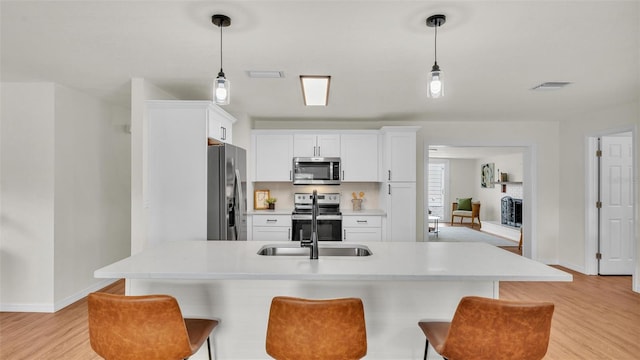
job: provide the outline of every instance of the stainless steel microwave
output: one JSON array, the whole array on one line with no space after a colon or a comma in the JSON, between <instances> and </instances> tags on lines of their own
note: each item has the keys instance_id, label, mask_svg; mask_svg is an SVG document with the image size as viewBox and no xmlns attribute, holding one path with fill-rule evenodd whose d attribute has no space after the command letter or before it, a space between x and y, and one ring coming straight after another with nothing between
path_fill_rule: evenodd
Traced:
<instances>
[{"instance_id":1,"label":"stainless steel microwave","mask_svg":"<svg viewBox=\"0 0 640 360\"><path fill-rule=\"evenodd\" d=\"M340 185L340 174L341 166L339 157L293 157L293 185Z\"/></svg>"}]
</instances>

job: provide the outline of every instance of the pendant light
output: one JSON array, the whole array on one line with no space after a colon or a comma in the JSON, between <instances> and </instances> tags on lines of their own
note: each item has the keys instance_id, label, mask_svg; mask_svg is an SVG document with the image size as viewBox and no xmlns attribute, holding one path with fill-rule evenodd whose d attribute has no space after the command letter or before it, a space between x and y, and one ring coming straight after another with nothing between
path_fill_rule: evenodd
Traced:
<instances>
[{"instance_id":1,"label":"pendant light","mask_svg":"<svg viewBox=\"0 0 640 360\"><path fill-rule=\"evenodd\" d=\"M223 56L222 58L222 28L230 26L231 20L228 16L219 14L212 15L212 23L220 28L220 70L213 84L213 99L216 104L221 105L225 105L229 104L230 98L230 81L226 79L222 65Z\"/></svg>"},{"instance_id":2,"label":"pendant light","mask_svg":"<svg viewBox=\"0 0 640 360\"><path fill-rule=\"evenodd\" d=\"M434 45L434 64L429 74L427 90L427 96L430 98L438 98L444 96L444 90L443 73L437 63L437 29L445 23L446 19L445 15L439 14L430 16L426 20L426 26L435 28Z\"/></svg>"}]
</instances>

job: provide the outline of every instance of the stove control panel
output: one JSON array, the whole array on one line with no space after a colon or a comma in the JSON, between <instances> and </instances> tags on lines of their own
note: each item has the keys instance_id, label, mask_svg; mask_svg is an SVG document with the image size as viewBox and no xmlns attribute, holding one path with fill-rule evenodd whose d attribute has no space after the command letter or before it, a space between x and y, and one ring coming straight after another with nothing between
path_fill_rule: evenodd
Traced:
<instances>
[{"instance_id":1,"label":"stove control panel","mask_svg":"<svg viewBox=\"0 0 640 360\"><path fill-rule=\"evenodd\" d=\"M318 204L336 205L340 205L340 193L322 193L318 195ZM298 205L299 204L312 204L312 193L294 193L294 204Z\"/></svg>"}]
</instances>

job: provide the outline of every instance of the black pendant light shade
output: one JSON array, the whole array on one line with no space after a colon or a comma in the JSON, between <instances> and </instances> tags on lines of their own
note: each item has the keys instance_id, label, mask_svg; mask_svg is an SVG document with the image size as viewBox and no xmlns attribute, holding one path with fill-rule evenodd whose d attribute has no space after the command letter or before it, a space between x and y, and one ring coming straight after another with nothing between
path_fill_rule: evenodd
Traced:
<instances>
[{"instance_id":1,"label":"black pendant light shade","mask_svg":"<svg viewBox=\"0 0 640 360\"><path fill-rule=\"evenodd\" d=\"M219 14L212 15L212 23L220 28L220 70L213 84L213 99L216 104L221 105L229 104L230 100L230 81L226 79L222 65L222 28L230 26L231 20L228 16Z\"/></svg>"},{"instance_id":2,"label":"black pendant light shade","mask_svg":"<svg viewBox=\"0 0 640 360\"><path fill-rule=\"evenodd\" d=\"M444 90L443 73L437 63L437 29L446 22L446 16L441 14L437 14L431 16L426 19L426 26L435 28L434 43L434 65L429 73L427 91L427 96L430 98L438 98L444 96Z\"/></svg>"}]
</instances>

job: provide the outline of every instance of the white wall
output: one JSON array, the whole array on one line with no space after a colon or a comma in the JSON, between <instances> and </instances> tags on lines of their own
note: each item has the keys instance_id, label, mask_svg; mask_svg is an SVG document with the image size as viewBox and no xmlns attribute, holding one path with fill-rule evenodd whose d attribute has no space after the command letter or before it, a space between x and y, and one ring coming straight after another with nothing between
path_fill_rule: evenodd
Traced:
<instances>
[{"instance_id":1,"label":"white wall","mask_svg":"<svg viewBox=\"0 0 640 360\"><path fill-rule=\"evenodd\" d=\"M640 111L638 103L631 103L594 112L586 113L560 122L560 133L564 150L557 155L560 161L559 176L559 185L562 190L559 195L559 218L562 225L559 235L560 264L584 273L589 261L595 261L595 249L585 249L586 227L585 203L586 189L585 173L586 169L586 146L588 137L600 135L614 131L636 130L636 167L640 169L640 156L638 148L638 125L640 121ZM636 226L638 226L638 178L635 182ZM638 230L636 230L636 245L638 248ZM585 254L594 254L592 257Z\"/></svg>"},{"instance_id":2,"label":"white wall","mask_svg":"<svg viewBox=\"0 0 640 360\"><path fill-rule=\"evenodd\" d=\"M1 83L1 123L0 162L1 166L0 189L1 214L0 219L0 310L7 311L22 309L29 311L51 311L54 293L53 275L54 229L54 136L54 85L50 83Z\"/></svg>"},{"instance_id":3,"label":"white wall","mask_svg":"<svg viewBox=\"0 0 640 360\"><path fill-rule=\"evenodd\" d=\"M449 159L449 203L456 202L458 198L465 198L472 197L474 201L478 201L477 195L475 190L479 181L479 172L476 168L476 161L469 159ZM446 209L444 213L451 215L451 204L445 204ZM482 211L484 211L481 204L481 220L482 218ZM450 217L443 220L450 221Z\"/></svg>"},{"instance_id":4,"label":"white wall","mask_svg":"<svg viewBox=\"0 0 640 360\"><path fill-rule=\"evenodd\" d=\"M179 100L172 95L159 88L142 78L135 78L131 80L131 114L131 254L139 253L148 245L147 232L148 221L147 206L144 199L147 199L147 169L145 165L147 157L146 149L147 137L146 129L147 129L146 100Z\"/></svg>"},{"instance_id":5,"label":"white wall","mask_svg":"<svg viewBox=\"0 0 640 360\"><path fill-rule=\"evenodd\" d=\"M129 116L128 110L112 106L73 90L50 83L2 83L2 110L0 199L2 214L0 218L0 311L55 311L107 284L93 278L93 270L129 255L129 212L128 174L129 162L128 136L123 130Z\"/></svg>"},{"instance_id":6,"label":"white wall","mask_svg":"<svg viewBox=\"0 0 640 360\"><path fill-rule=\"evenodd\" d=\"M55 86L55 148L54 263L54 301L58 309L78 299L84 289L101 286L92 275L94 270L128 256L130 252L130 137L126 126L129 122L129 110L104 103L80 92L61 86Z\"/></svg>"},{"instance_id":7,"label":"white wall","mask_svg":"<svg viewBox=\"0 0 640 360\"><path fill-rule=\"evenodd\" d=\"M495 181L499 181L497 171L508 173L509 181L523 181L523 154L510 154L506 155L494 156L477 160L475 164L476 174L475 191L476 197L481 203L481 215L480 219L483 221L501 221L501 199L505 196L522 199L523 197L523 185L517 184L507 184L505 192L503 194L501 185L497 184L492 188L481 188L479 178L480 169L482 164L489 163L494 163L496 175Z\"/></svg>"}]
</instances>

